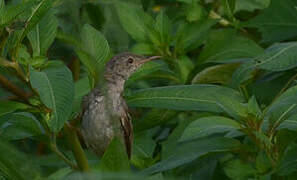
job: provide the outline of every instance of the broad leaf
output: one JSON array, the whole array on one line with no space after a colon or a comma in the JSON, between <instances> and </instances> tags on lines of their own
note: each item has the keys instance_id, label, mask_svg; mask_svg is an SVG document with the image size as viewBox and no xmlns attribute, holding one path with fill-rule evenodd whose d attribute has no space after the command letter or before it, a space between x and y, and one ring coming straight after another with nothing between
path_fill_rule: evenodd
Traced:
<instances>
[{"instance_id":1,"label":"broad leaf","mask_svg":"<svg viewBox=\"0 0 297 180\"><path fill-rule=\"evenodd\" d=\"M266 117L269 118L271 125L272 123L274 128L278 127L281 123L287 119L292 115L297 112L297 86L293 86L295 87L292 87L286 91L279 97L276 100L269 108L266 113Z\"/></svg>"},{"instance_id":2,"label":"broad leaf","mask_svg":"<svg viewBox=\"0 0 297 180\"><path fill-rule=\"evenodd\" d=\"M177 50L175 51L183 51L187 52L195 49L202 45L207 38L210 32L210 28L214 25L216 24L217 20L208 19L203 21L189 24L188 23L181 26L178 32L178 34L176 38L178 42L176 42Z\"/></svg>"},{"instance_id":3,"label":"broad leaf","mask_svg":"<svg viewBox=\"0 0 297 180\"><path fill-rule=\"evenodd\" d=\"M243 99L240 94L236 91L232 89L220 86L212 85L182 85L178 86L169 86L153 88L145 89L137 91L133 94L126 98L128 104L133 107L150 107L171 109L180 110L196 110L216 112L222 112L223 110L224 104L228 104L234 102L243 102Z\"/></svg>"},{"instance_id":4,"label":"broad leaf","mask_svg":"<svg viewBox=\"0 0 297 180\"><path fill-rule=\"evenodd\" d=\"M264 53L260 55L255 58L256 63L256 67L263 69L274 71L281 71L291 69L297 66L297 42L290 42L288 43L281 43L273 45L267 49Z\"/></svg>"},{"instance_id":5,"label":"broad leaf","mask_svg":"<svg viewBox=\"0 0 297 180\"><path fill-rule=\"evenodd\" d=\"M132 3L126 2L122 2L118 1L115 5L121 23L123 27L129 34L133 39L139 42L145 42L147 39L147 30L146 26L149 25L153 25L151 21L151 17L142 10L142 8Z\"/></svg>"},{"instance_id":6,"label":"broad leaf","mask_svg":"<svg viewBox=\"0 0 297 180\"><path fill-rule=\"evenodd\" d=\"M65 66L57 66L48 68L43 71L39 72L31 68L30 77L30 81L33 88L38 92L40 97L42 101L47 107L51 109L51 118L47 122L49 126L52 131L57 132L62 128L64 124L68 119L71 113L74 97L74 85L72 77L72 74L69 69Z\"/></svg>"},{"instance_id":7,"label":"broad leaf","mask_svg":"<svg viewBox=\"0 0 297 180\"><path fill-rule=\"evenodd\" d=\"M295 0L271 0L271 4L268 8L263 10L262 13L257 16L249 21L247 25L251 27L256 27L261 31L263 38L262 42L273 42L282 41L297 36L296 25L297 27L297 20L296 11L297 1Z\"/></svg>"},{"instance_id":8,"label":"broad leaf","mask_svg":"<svg viewBox=\"0 0 297 180\"><path fill-rule=\"evenodd\" d=\"M254 62L252 61L248 61L248 62L243 64L238 68L236 70L233 74L232 76L231 85L232 87L237 88L243 83L249 80L254 77L255 67Z\"/></svg>"},{"instance_id":9,"label":"broad leaf","mask_svg":"<svg viewBox=\"0 0 297 180\"><path fill-rule=\"evenodd\" d=\"M164 11L161 11L156 18L156 22L155 27L156 30L159 34L160 42L164 45L168 45L170 41L171 22L167 15L166 15Z\"/></svg>"},{"instance_id":10,"label":"broad leaf","mask_svg":"<svg viewBox=\"0 0 297 180\"><path fill-rule=\"evenodd\" d=\"M206 139L202 139L185 143L180 145L175 151L173 155L172 155L166 159L144 170L143 173L148 174L165 171L171 169L175 168L182 165L189 163L201 156L211 152L223 152L235 150L237 148L239 148L240 143L236 140L228 138L208 138Z\"/></svg>"},{"instance_id":11,"label":"broad leaf","mask_svg":"<svg viewBox=\"0 0 297 180\"><path fill-rule=\"evenodd\" d=\"M234 72L239 66L239 64L235 63L231 63L233 64L222 64L209 67L196 74L191 83L194 84L223 84L225 85L231 83L232 77L232 75Z\"/></svg>"},{"instance_id":12,"label":"broad leaf","mask_svg":"<svg viewBox=\"0 0 297 180\"><path fill-rule=\"evenodd\" d=\"M127 155L126 150L123 143L120 139L119 137L115 136L110 143L101 160L99 169L102 171L107 172L125 172L130 171L129 160Z\"/></svg>"},{"instance_id":13,"label":"broad leaf","mask_svg":"<svg viewBox=\"0 0 297 180\"><path fill-rule=\"evenodd\" d=\"M53 42L57 33L58 21L53 12L49 12L44 16L38 24L34 27L32 31L28 33L28 38L32 46L33 52L33 56L38 56L43 55L41 56L46 56L47 51L50 46Z\"/></svg>"},{"instance_id":14,"label":"broad leaf","mask_svg":"<svg viewBox=\"0 0 297 180\"><path fill-rule=\"evenodd\" d=\"M57 0L41 0L33 9L31 14L27 20L26 21L25 28L22 30L17 42L16 47L18 47L20 43L21 43L23 39L27 34L29 32L37 25L49 10L50 9L51 9L56 1Z\"/></svg>"},{"instance_id":15,"label":"broad leaf","mask_svg":"<svg viewBox=\"0 0 297 180\"><path fill-rule=\"evenodd\" d=\"M37 166L33 164L32 160L33 159L28 157L23 153L19 151L14 147L13 147L2 139L0 139L0 174L5 177L3 179L19 180L36 179L39 175L38 168Z\"/></svg>"},{"instance_id":16,"label":"broad leaf","mask_svg":"<svg viewBox=\"0 0 297 180\"><path fill-rule=\"evenodd\" d=\"M2 8L2 13L0 17L0 27L3 26L8 25L14 21L18 16L23 15L24 12L29 10L32 6L36 5L36 2L38 1L30 1L24 2L16 5L12 5L8 6L7 4L4 8L4 3L5 2L1 3L2 0L0 2L0 3L3 9Z\"/></svg>"},{"instance_id":17,"label":"broad leaf","mask_svg":"<svg viewBox=\"0 0 297 180\"><path fill-rule=\"evenodd\" d=\"M287 147L282 158L281 159L278 165L277 172L280 175L287 175L293 172L296 172L297 166L297 160L296 162L297 156L297 145L294 143L293 143Z\"/></svg>"},{"instance_id":18,"label":"broad leaf","mask_svg":"<svg viewBox=\"0 0 297 180\"><path fill-rule=\"evenodd\" d=\"M211 116L209 117L204 117L196 120L189 124L185 130L181 138L180 137L180 141L184 141L191 140L204 137L209 136L216 133L225 133L232 130L239 129L240 125L235 121L231 119L225 117L219 116Z\"/></svg>"},{"instance_id":19,"label":"broad leaf","mask_svg":"<svg viewBox=\"0 0 297 180\"><path fill-rule=\"evenodd\" d=\"M262 53L263 49L253 41L247 38L237 35L237 34L234 30L230 29L227 29L223 30L218 30L213 32L199 56L199 61L204 62L231 62L238 61L241 59L254 57Z\"/></svg>"},{"instance_id":20,"label":"broad leaf","mask_svg":"<svg viewBox=\"0 0 297 180\"><path fill-rule=\"evenodd\" d=\"M78 56L79 55L80 59L83 63L88 69L90 74L91 74L95 81L95 83L98 83L98 79L99 75L103 70L105 63L110 59L108 59L110 55L110 51L108 43L102 34L90 25L86 24L83 28L81 34L81 45L82 51L77 51Z\"/></svg>"},{"instance_id":21,"label":"broad leaf","mask_svg":"<svg viewBox=\"0 0 297 180\"><path fill-rule=\"evenodd\" d=\"M34 116L28 113L11 113L13 114L8 114L4 116L0 117L0 129L2 130L1 135L1 137L7 140L16 140L34 136L41 136L42 134L42 130L41 126L37 120Z\"/></svg>"},{"instance_id":22,"label":"broad leaf","mask_svg":"<svg viewBox=\"0 0 297 180\"><path fill-rule=\"evenodd\" d=\"M137 121L135 121L134 126L135 131L137 132L152 128L160 125L164 124L169 121L176 116L177 112L173 110L154 109L153 109L148 112L144 114L142 118Z\"/></svg>"},{"instance_id":23,"label":"broad leaf","mask_svg":"<svg viewBox=\"0 0 297 180\"><path fill-rule=\"evenodd\" d=\"M0 101L0 116L13 112L20 109L21 110L23 110L29 108L29 106L25 104L13 101Z\"/></svg>"}]
</instances>

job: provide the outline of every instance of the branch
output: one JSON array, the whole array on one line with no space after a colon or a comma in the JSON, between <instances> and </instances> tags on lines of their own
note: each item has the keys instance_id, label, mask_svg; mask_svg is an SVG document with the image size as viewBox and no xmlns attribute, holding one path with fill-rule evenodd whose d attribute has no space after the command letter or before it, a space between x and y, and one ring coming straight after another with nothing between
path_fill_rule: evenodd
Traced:
<instances>
[{"instance_id":1,"label":"branch","mask_svg":"<svg viewBox=\"0 0 297 180\"><path fill-rule=\"evenodd\" d=\"M20 89L15 85L12 83L5 77L1 75L0 76L0 83L3 87L5 89L16 95L18 97L27 102L28 102L28 98L30 95L26 93L26 92L21 89Z\"/></svg>"},{"instance_id":2,"label":"branch","mask_svg":"<svg viewBox=\"0 0 297 180\"><path fill-rule=\"evenodd\" d=\"M90 170L90 169L87 158L86 157L83 148L82 148L78 138L76 132L73 128L69 123L65 123L63 130L65 134L67 141L73 153L77 163L80 170L85 172Z\"/></svg>"}]
</instances>

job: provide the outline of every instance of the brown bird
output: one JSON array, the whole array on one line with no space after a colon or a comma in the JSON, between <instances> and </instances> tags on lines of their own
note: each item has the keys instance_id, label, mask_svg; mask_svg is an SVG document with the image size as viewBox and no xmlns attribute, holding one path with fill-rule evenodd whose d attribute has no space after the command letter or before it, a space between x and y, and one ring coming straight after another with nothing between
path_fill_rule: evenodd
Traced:
<instances>
[{"instance_id":1,"label":"brown bird","mask_svg":"<svg viewBox=\"0 0 297 180\"><path fill-rule=\"evenodd\" d=\"M82 129L82 135L87 146L94 150L95 153L102 156L109 144L111 140L115 135L119 135L125 144L127 153L129 158L131 156L133 140L133 128L126 103L121 94L124 89L124 82L142 65L147 62L159 58L159 56L146 57L129 53L121 53L121 54L114 56L111 60L107 62L104 75L104 85L93 90L89 94L84 97L83 104Z\"/></svg>"}]
</instances>

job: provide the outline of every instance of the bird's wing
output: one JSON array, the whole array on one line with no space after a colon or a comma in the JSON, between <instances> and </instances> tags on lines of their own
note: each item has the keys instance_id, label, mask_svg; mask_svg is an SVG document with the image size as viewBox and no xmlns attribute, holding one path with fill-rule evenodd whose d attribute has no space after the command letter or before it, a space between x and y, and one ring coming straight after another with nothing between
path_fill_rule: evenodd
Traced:
<instances>
[{"instance_id":1,"label":"bird's wing","mask_svg":"<svg viewBox=\"0 0 297 180\"><path fill-rule=\"evenodd\" d=\"M127 152L129 158L130 158L132 153L133 137L133 130L132 121L131 117L128 112L128 108L125 102L124 105L125 113L122 117L121 115L121 124L123 132L124 139Z\"/></svg>"}]
</instances>

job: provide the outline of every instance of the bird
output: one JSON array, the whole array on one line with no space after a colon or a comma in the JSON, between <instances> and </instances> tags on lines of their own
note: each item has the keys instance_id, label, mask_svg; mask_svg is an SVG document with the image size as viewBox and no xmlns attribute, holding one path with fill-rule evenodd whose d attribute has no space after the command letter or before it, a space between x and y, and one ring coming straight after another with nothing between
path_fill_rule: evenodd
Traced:
<instances>
[{"instance_id":1,"label":"bird","mask_svg":"<svg viewBox=\"0 0 297 180\"><path fill-rule=\"evenodd\" d=\"M87 147L91 148L99 157L103 155L114 136L118 135L125 146L128 157L129 159L131 157L133 141L133 130L131 118L128 112L128 107L122 95L124 88L125 81L138 69L145 63L160 58L160 56L153 56L147 57L127 52L125 52L117 55L112 58L106 63L103 77L104 77L103 85L96 87L83 98L82 104L83 108L81 128L84 141Z\"/></svg>"}]
</instances>

